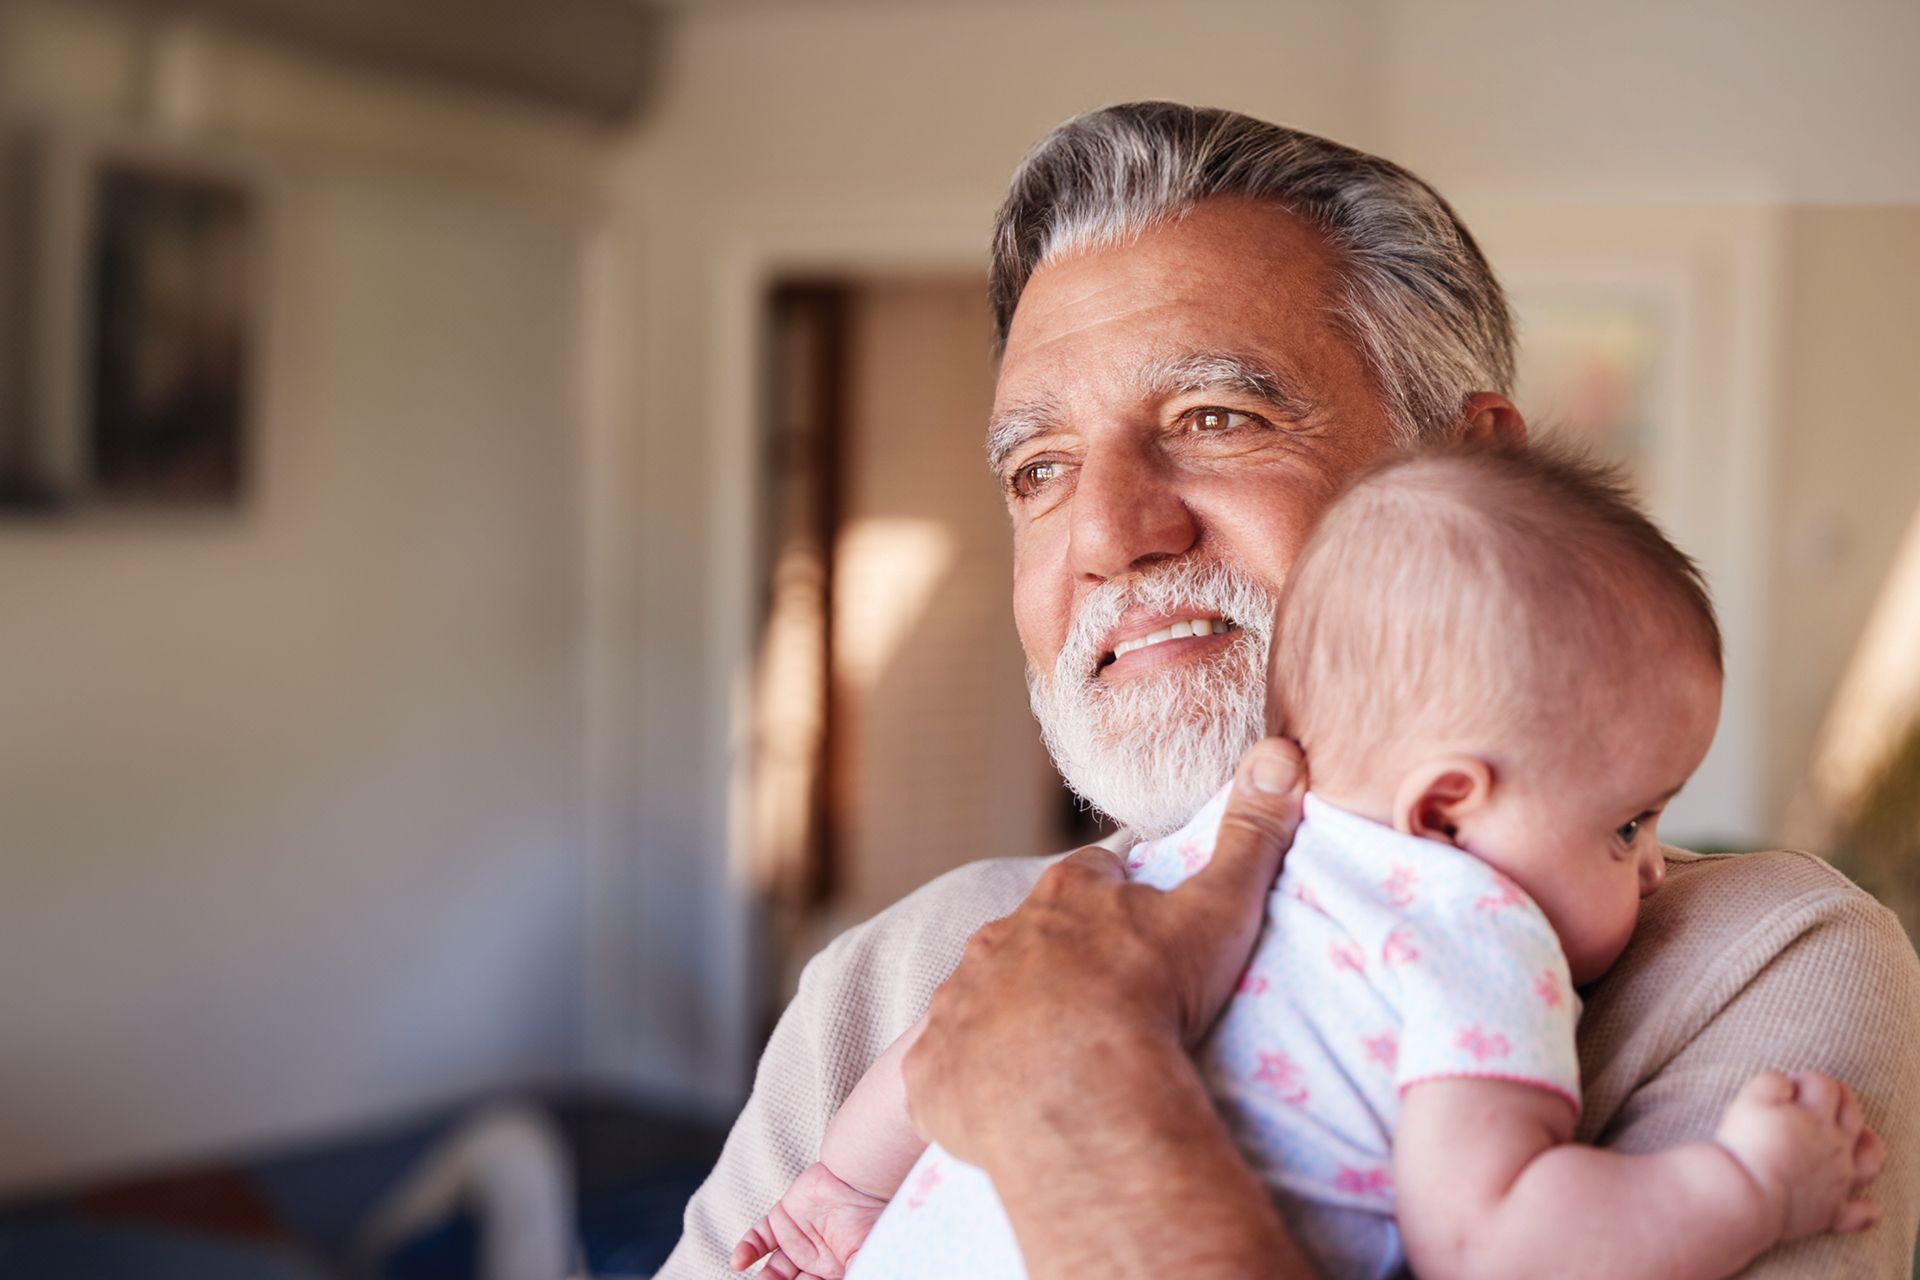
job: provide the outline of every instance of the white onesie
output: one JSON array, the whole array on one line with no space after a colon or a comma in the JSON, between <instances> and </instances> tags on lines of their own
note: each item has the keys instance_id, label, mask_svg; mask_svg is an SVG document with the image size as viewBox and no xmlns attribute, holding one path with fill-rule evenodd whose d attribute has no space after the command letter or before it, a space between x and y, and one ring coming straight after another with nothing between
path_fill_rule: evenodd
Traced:
<instances>
[{"instance_id":1,"label":"white onesie","mask_svg":"<svg viewBox=\"0 0 1920 1280\"><path fill-rule=\"evenodd\" d=\"M1274 1191L1298 1243L1329 1276L1389 1276L1405 1267L1394 1214L1391 1147L1402 1090L1422 1080L1467 1076L1517 1080L1555 1091L1579 1106L1575 1029L1579 1006L1562 948L1543 913L1514 883L1482 861L1450 845L1405 835L1310 796L1285 867L1268 899L1266 921L1241 984L1198 1056L1205 1081L1249 1162ZM849 1280L1024 1280L1018 1247L988 1177L934 1145L924 1152L853 1261ZM1128 878L1169 890L1210 858L1227 796L1224 789L1178 833L1133 847L1127 858Z\"/></svg>"}]
</instances>

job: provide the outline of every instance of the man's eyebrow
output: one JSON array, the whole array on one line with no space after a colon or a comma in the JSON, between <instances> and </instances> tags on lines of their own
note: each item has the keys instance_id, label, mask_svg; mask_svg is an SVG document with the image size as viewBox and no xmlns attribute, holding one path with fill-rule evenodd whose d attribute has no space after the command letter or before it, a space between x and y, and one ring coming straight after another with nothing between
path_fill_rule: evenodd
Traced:
<instances>
[{"instance_id":1,"label":"man's eyebrow","mask_svg":"<svg viewBox=\"0 0 1920 1280\"><path fill-rule=\"evenodd\" d=\"M1306 422L1317 414L1318 405L1294 387L1290 380L1263 360L1235 353L1215 352L1182 352L1150 360L1140 371L1139 382L1144 398L1157 401L1210 392L1228 392L1259 401L1289 421ZM1049 398L1014 404L994 414L989 423L986 444L990 470L997 476L1003 475L1006 464L1026 443L1057 428L1062 416L1056 403Z\"/></svg>"},{"instance_id":2,"label":"man's eyebrow","mask_svg":"<svg viewBox=\"0 0 1920 1280\"><path fill-rule=\"evenodd\" d=\"M994 414L989 423L986 442L989 468L995 476L1002 476L1004 468L1013 455L1031 440L1053 429L1058 421L1057 407L1050 401L1043 400L1012 405Z\"/></svg>"},{"instance_id":3,"label":"man's eyebrow","mask_svg":"<svg viewBox=\"0 0 1920 1280\"><path fill-rule=\"evenodd\" d=\"M1156 398L1163 399L1212 391L1229 391L1264 402L1289 420L1303 421L1314 415L1318 406L1292 384L1291 380L1263 360L1230 352L1187 352L1162 357L1148 364L1142 372L1142 382Z\"/></svg>"}]
</instances>

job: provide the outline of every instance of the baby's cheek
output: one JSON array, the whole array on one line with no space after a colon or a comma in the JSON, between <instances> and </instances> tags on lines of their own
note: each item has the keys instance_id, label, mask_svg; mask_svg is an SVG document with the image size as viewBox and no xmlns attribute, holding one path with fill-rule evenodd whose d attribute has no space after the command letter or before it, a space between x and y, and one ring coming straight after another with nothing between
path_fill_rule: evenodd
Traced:
<instances>
[{"instance_id":1,"label":"baby's cheek","mask_svg":"<svg viewBox=\"0 0 1920 1280\"><path fill-rule=\"evenodd\" d=\"M1628 945L1637 921L1639 901L1637 885L1630 897L1610 885L1606 893L1596 895L1578 908L1579 918L1574 930L1576 938L1563 937L1575 986L1583 986L1598 979L1615 964Z\"/></svg>"}]
</instances>

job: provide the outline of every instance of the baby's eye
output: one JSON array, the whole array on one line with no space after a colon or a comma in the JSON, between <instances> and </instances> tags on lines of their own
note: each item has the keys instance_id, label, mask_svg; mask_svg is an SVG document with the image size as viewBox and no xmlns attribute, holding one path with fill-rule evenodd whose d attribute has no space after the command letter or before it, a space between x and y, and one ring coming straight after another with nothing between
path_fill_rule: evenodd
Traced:
<instances>
[{"instance_id":1,"label":"baby's eye","mask_svg":"<svg viewBox=\"0 0 1920 1280\"><path fill-rule=\"evenodd\" d=\"M1643 819L1637 817L1618 828L1616 834L1623 844L1632 845L1635 841L1641 830Z\"/></svg>"}]
</instances>

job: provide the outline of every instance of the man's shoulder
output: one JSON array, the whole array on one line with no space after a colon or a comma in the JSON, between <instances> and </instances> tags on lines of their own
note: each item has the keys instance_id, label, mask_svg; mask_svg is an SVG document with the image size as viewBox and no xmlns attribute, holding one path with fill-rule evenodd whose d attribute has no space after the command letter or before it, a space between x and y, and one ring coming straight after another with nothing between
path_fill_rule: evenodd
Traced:
<instances>
[{"instance_id":1,"label":"man's shoulder","mask_svg":"<svg viewBox=\"0 0 1920 1280\"><path fill-rule=\"evenodd\" d=\"M1757 1063L1814 1022L1808 1012L1814 1004L1833 1017L1828 1050L1849 1052L1848 1037L1875 1036L1881 1012L1920 1007L1920 963L1896 916L1821 857L1791 850L1705 855L1669 849L1667 882L1645 902L1631 943L1615 967L1588 991L1580 1032L1583 1067L1602 1101L1618 1100L1705 1035L1744 1046Z\"/></svg>"},{"instance_id":2,"label":"man's shoulder","mask_svg":"<svg viewBox=\"0 0 1920 1280\"><path fill-rule=\"evenodd\" d=\"M1631 943L1618 964L1594 990L1603 1003L1640 1004L1639 996L1657 995L1670 1008L1676 995L1690 991L1709 1003L1726 1000L1739 985L1767 965L1913 967L1915 955L1896 916L1823 858L1793 849L1706 855L1668 848L1666 884L1644 902Z\"/></svg>"},{"instance_id":3,"label":"man's shoulder","mask_svg":"<svg viewBox=\"0 0 1920 1280\"><path fill-rule=\"evenodd\" d=\"M957 966L966 940L983 925L1012 913L1022 902L1040 876L1060 855L987 859L965 864L940 876L861 923L846 930L821 952L809 969L824 974L873 969L898 972L911 985L929 992Z\"/></svg>"},{"instance_id":4,"label":"man's shoulder","mask_svg":"<svg viewBox=\"0 0 1920 1280\"><path fill-rule=\"evenodd\" d=\"M1012 913L1028 895L1038 879L1061 855L984 859L964 864L930 881L859 926L882 936L931 930L943 933L959 928L970 934L982 924Z\"/></svg>"},{"instance_id":5,"label":"man's shoulder","mask_svg":"<svg viewBox=\"0 0 1920 1280\"><path fill-rule=\"evenodd\" d=\"M1620 967L1683 965L1695 969L1707 958L1725 958L1729 949L1772 954L1795 938L1826 925L1839 924L1868 944L1887 944L1910 952L1896 917L1829 862L1811 853L1787 849L1725 854L1700 854L1668 847L1666 884L1644 903L1632 943Z\"/></svg>"}]
</instances>

